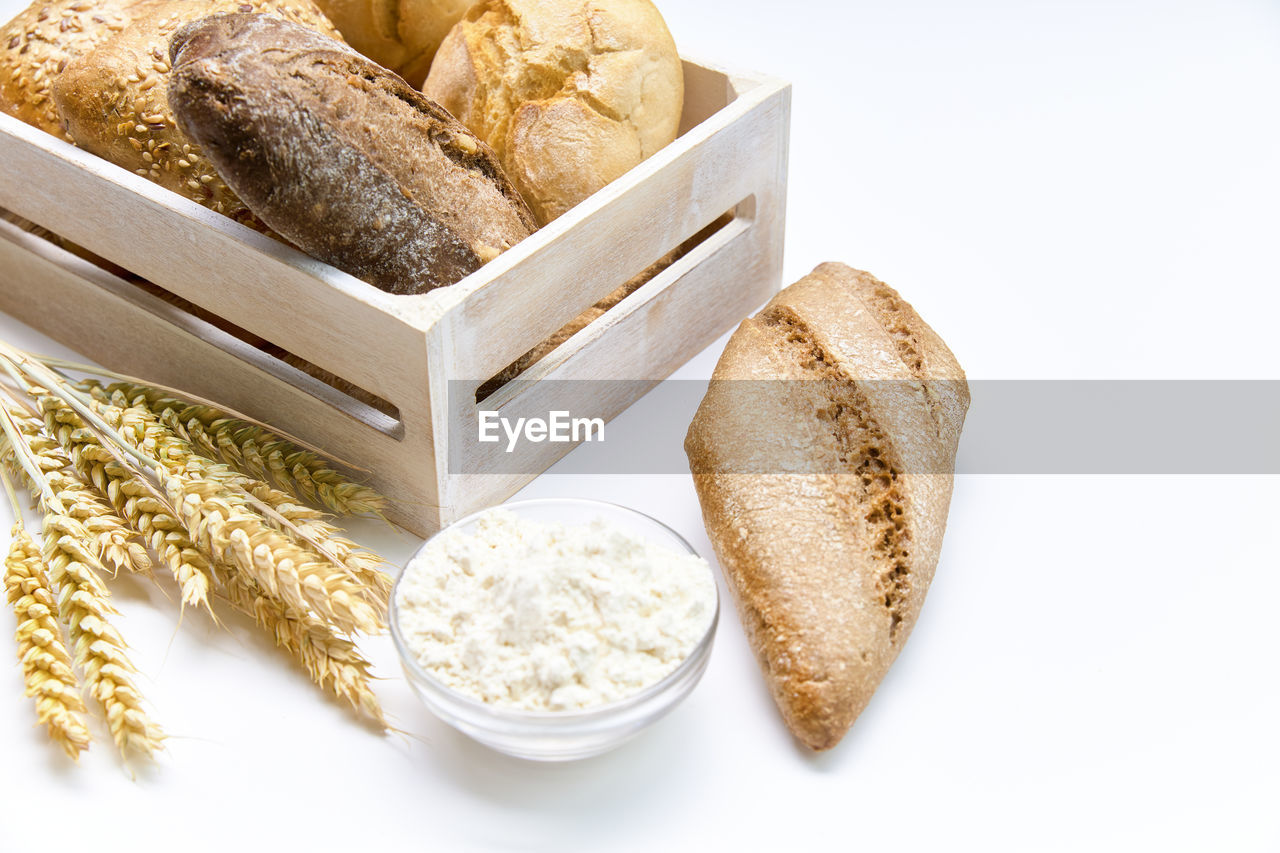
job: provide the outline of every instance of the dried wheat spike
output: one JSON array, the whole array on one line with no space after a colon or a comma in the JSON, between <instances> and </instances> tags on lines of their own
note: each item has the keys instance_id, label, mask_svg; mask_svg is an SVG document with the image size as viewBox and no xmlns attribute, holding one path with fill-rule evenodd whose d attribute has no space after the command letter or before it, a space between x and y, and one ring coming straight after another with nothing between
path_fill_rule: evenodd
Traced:
<instances>
[{"instance_id":1,"label":"dried wheat spike","mask_svg":"<svg viewBox=\"0 0 1280 853\"><path fill-rule=\"evenodd\" d=\"M362 657L354 644L315 616L295 614L280 601L265 594L258 585L236 570L225 572L222 590L229 603L236 609L255 619L260 626L271 632L277 645L290 653L306 670L314 682L384 728L386 724L379 701L369 685L370 664Z\"/></svg>"},{"instance_id":2,"label":"dried wheat spike","mask_svg":"<svg viewBox=\"0 0 1280 853\"><path fill-rule=\"evenodd\" d=\"M361 548L358 544L342 535L341 530L326 520L327 516L316 509L296 503L293 495L273 488L264 482L233 472L220 471L214 474L214 478L238 486L291 522L301 536L290 536L302 547L313 545L341 564L362 587L362 596L382 612L387 610L392 580L381 568L385 563L378 555Z\"/></svg>"},{"instance_id":3,"label":"dried wheat spike","mask_svg":"<svg viewBox=\"0 0 1280 853\"><path fill-rule=\"evenodd\" d=\"M113 395L110 403L100 405L102 419L116 428L125 441L160 461L171 473L165 485L167 498L176 511L190 539L216 561L232 564L302 616L310 607L344 631L375 631L383 627L384 606L379 603L380 587L358 578L338 557L331 557L269 525L247 499L255 491L271 487L201 457L191 445L155 418L149 409L131 405L119 395ZM351 561L363 570L367 558L355 557Z\"/></svg>"},{"instance_id":4,"label":"dried wheat spike","mask_svg":"<svg viewBox=\"0 0 1280 853\"><path fill-rule=\"evenodd\" d=\"M150 757L160 748L164 735L142 708L142 698L133 681L136 672L125 652L126 644L109 620L116 613L109 603L109 595L98 574L101 565L86 544L91 536L77 520L45 508L43 557L57 596L58 611L69 632L73 646L75 662L83 674L88 692L101 706L113 738L122 755L137 753Z\"/></svg>"},{"instance_id":5,"label":"dried wheat spike","mask_svg":"<svg viewBox=\"0 0 1280 853\"><path fill-rule=\"evenodd\" d=\"M114 571L150 572L152 562L144 546L136 540L137 534L90 485L71 473L72 462L60 442L48 433L56 434L58 425L49 419L47 434L42 420L15 407L10 407L9 411L51 489L67 514L79 521L92 538L95 554ZM50 398L41 401L45 406Z\"/></svg>"},{"instance_id":6,"label":"dried wheat spike","mask_svg":"<svg viewBox=\"0 0 1280 853\"><path fill-rule=\"evenodd\" d=\"M212 574L208 561L191 542L181 522L172 515L168 506L159 500L144 481L123 466L103 447L95 434L82 426L80 416L53 398L45 398L41 401L48 421L62 448L68 453L75 468L93 485L145 540L168 568L179 586L182 605L202 607L212 613L210 594Z\"/></svg>"},{"instance_id":7,"label":"dried wheat spike","mask_svg":"<svg viewBox=\"0 0 1280 853\"><path fill-rule=\"evenodd\" d=\"M57 606L53 591L45 574L39 549L29 533L20 525L15 525L5 565L4 586L17 621L16 642L27 696L36 698L37 721L46 725L50 737L74 760L90 745L90 734L81 715L84 710L71 660L55 617Z\"/></svg>"},{"instance_id":8,"label":"dried wheat spike","mask_svg":"<svg viewBox=\"0 0 1280 853\"><path fill-rule=\"evenodd\" d=\"M318 559L330 558L344 567L361 586L362 596L382 613L387 609L391 580L381 569L382 559L341 535L339 529L326 522L321 512L297 503L296 495L274 488L266 481L225 464L212 461L201 455L201 450L208 450L207 444L190 440L175 425L172 417L162 421L150 407L144 395L131 387L113 386L109 389L94 389L95 399L109 407L108 420L131 432L131 442L145 445L175 473L192 474L221 482L245 492L275 510L294 524L295 529L282 529L301 549L314 551ZM209 433L196 432L207 441Z\"/></svg>"},{"instance_id":9,"label":"dried wheat spike","mask_svg":"<svg viewBox=\"0 0 1280 853\"><path fill-rule=\"evenodd\" d=\"M127 383L115 383L105 388L108 393L120 390L135 406L143 401L156 416L210 457L223 462L252 477L273 482L299 499L322 505L340 515L382 514L387 506L386 498L370 487L354 481L337 471L323 458L266 429L233 417L213 407L188 403L168 396L154 389ZM87 382L82 386L91 390L102 385Z\"/></svg>"},{"instance_id":10,"label":"dried wheat spike","mask_svg":"<svg viewBox=\"0 0 1280 853\"><path fill-rule=\"evenodd\" d=\"M218 481L190 476L171 476L166 483L168 500L177 508L192 541L219 561L232 564L271 595L280 599L298 616L305 615L310 608L344 632L380 630L384 625L379 611L364 599L364 588L347 573L327 560L321 561L255 515L226 500L226 486Z\"/></svg>"}]
</instances>

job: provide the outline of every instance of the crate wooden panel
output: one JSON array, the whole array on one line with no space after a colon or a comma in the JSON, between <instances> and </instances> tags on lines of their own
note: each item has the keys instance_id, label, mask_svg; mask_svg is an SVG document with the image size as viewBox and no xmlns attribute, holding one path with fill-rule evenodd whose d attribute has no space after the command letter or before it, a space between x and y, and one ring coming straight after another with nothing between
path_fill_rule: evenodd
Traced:
<instances>
[{"instance_id":1,"label":"crate wooden panel","mask_svg":"<svg viewBox=\"0 0 1280 853\"><path fill-rule=\"evenodd\" d=\"M368 469L370 482L394 500L394 520L421 534L509 495L573 447L569 444L529 445L517 475L500 448L475 441L480 407L513 416L563 409L611 418L636 400L646 383L619 383L617 393L599 400L597 383L527 382L538 379L641 379L656 382L764 301L780 284L790 104L789 86L771 78L731 73L686 60L686 103L678 140L460 283L421 296L390 295L27 125L0 114L0 206L85 248L202 310L190 311L10 223L0 221L0 308L113 369L191 390L277 424ZM481 384L606 295L728 212L734 216L678 260L479 406L474 393ZM382 412L282 361L244 338L259 338L386 401Z\"/></svg>"}]
</instances>

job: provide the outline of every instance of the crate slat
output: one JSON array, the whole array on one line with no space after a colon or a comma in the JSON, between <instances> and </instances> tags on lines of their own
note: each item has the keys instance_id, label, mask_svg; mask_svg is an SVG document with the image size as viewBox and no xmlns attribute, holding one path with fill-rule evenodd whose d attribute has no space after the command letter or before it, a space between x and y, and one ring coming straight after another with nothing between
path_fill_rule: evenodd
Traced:
<instances>
[{"instance_id":1,"label":"crate slat","mask_svg":"<svg viewBox=\"0 0 1280 853\"><path fill-rule=\"evenodd\" d=\"M210 397L288 430L373 472L373 483L397 503L392 519L425 535L450 520L507 496L572 447L559 444L532 456L522 474L450 474L449 452L468 454L468 471L495 467L475 440L475 388L577 315L731 209L738 217L525 373L525 378L587 379L641 377L657 381L768 297L780 284L790 99L787 84L769 78L737 75L686 59L686 99L680 138L595 195L456 285L413 297L388 294L5 115L0 114L0 206L66 238L228 323L384 399L399 411L395 418L378 412L167 302L17 227L0 222L0 308L106 365ZM553 400L534 383L498 390L486 405L519 412L595 404L585 396ZM610 418L642 395L644 383L634 383L602 404Z\"/></svg>"}]
</instances>

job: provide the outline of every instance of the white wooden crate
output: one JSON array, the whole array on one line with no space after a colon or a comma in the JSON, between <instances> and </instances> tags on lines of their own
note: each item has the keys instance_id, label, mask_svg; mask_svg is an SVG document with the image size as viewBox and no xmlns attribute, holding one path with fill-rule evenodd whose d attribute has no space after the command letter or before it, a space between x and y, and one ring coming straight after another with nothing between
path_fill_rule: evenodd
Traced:
<instances>
[{"instance_id":1,"label":"white wooden crate","mask_svg":"<svg viewBox=\"0 0 1280 853\"><path fill-rule=\"evenodd\" d=\"M415 296L390 295L4 114L0 114L0 206L99 255L218 319L215 323L16 226L0 221L0 308L112 369L202 394L288 430L369 470L368 481L393 499L393 519L423 536L461 515L506 498L571 448L572 444L535 444L515 467L499 445L476 442L477 387L606 295L729 212L733 217L643 286L482 403L504 415L559 409L611 419L644 392L647 383L531 382L527 380L661 379L766 299L780 285L790 109L790 87L772 78L736 74L685 61L686 100L679 139L560 218L454 286ZM372 407L280 360L251 341L259 338L370 393L388 404Z\"/></svg>"}]
</instances>

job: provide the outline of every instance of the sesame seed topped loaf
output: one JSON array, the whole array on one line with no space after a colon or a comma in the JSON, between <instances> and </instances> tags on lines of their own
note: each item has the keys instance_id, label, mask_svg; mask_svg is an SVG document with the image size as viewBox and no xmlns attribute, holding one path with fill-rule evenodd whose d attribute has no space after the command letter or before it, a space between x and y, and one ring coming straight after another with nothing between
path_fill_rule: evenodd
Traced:
<instances>
[{"instance_id":1,"label":"sesame seed topped loaf","mask_svg":"<svg viewBox=\"0 0 1280 853\"><path fill-rule=\"evenodd\" d=\"M171 42L173 65L168 96L181 128L201 145L220 175L267 225L309 254L391 293L417 293L456 282L535 230L534 219L487 146L441 108L393 74L344 45L297 25L264 15L237 13L206 18L180 29Z\"/></svg>"},{"instance_id":2,"label":"sesame seed topped loaf","mask_svg":"<svg viewBox=\"0 0 1280 853\"><path fill-rule=\"evenodd\" d=\"M51 134L70 140L65 132L50 93L50 86L70 61L124 29L130 21L133 7L146 4L146 0L37 0L0 29L0 110Z\"/></svg>"},{"instance_id":3,"label":"sesame seed topped loaf","mask_svg":"<svg viewBox=\"0 0 1280 853\"><path fill-rule=\"evenodd\" d=\"M259 230L267 230L219 176L200 148L177 127L166 96L169 71L169 41L175 31L184 24L219 12L260 11L294 22L338 39L337 32L311 0L154 0L133 10L134 20L124 29L68 63L51 88L55 104L70 137L79 146L201 204Z\"/></svg>"},{"instance_id":4,"label":"sesame seed topped loaf","mask_svg":"<svg viewBox=\"0 0 1280 853\"><path fill-rule=\"evenodd\" d=\"M685 444L708 533L738 607L741 621L788 727L808 748L825 749L836 745L865 707L912 631L936 568L948 513L956 451L970 396L962 369L941 339L893 289L869 275L840 264L824 264L779 294L733 334L715 369L711 385L692 422Z\"/></svg>"}]
</instances>

